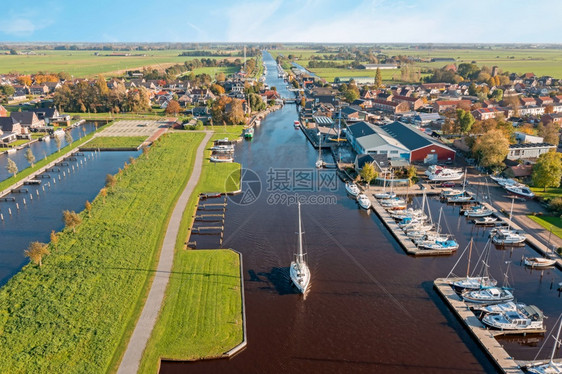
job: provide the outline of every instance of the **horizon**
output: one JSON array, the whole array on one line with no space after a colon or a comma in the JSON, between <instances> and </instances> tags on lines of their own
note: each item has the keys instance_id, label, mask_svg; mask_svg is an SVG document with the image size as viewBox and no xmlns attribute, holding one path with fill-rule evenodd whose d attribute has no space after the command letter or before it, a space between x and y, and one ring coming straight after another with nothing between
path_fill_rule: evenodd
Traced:
<instances>
[{"instance_id":1,"label":"horizon","mask_svg":"<svg viewBox=\"0 0 562 374\"><path fill-rule=\"evenodd\" d=\"M562 1L544 0L533 3L501 0L493 2L477 0L467 4L459 4L446 1L412 1L364 0L351 5L334 0L275 0L267 3L248 0L232 3L225 0L216 1L212 5L199 1L185 3L180 0L170 0L164 7L145 0L138 2L133 6L127 3L101 0L94 5L87 3L75 3L68 0L44 0L22 8L19 4L6 4L0 20L0 40L4 43L141 43L140 39L146 43L291 43L380 44L400 43L425 44L560 44L557 15L562 14ZM516 27L522 14L527 15L537 14L541 16L540 27ZM83 14L88 14L88 22L84 22ZM293 16L296 8L301 18Z\"/></svg>"}]
</instances>

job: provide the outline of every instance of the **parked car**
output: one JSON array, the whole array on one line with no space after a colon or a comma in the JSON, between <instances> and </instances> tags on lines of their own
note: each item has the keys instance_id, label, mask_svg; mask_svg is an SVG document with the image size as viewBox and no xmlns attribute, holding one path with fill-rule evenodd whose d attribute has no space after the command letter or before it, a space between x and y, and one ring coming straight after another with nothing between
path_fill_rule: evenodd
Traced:
<instances>
[{"instance_id":1,"label":"parked car","mask_svg":"<svg viewBox=\"0 0 562 374\"><path fill-rule=\"evenodd\" d=\"M444 182L440 185L443 187L455 187L455 182L447 181L448 182Z\"/></svg>"}]
</instances>

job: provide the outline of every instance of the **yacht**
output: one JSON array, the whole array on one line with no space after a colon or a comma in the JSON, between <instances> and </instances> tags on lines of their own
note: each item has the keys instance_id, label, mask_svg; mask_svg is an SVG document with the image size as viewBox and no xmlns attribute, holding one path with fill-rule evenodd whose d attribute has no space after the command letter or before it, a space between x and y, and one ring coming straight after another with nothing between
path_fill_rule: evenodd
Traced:
<instances>
[{"instance_id":1,"label":"yacht","mask_svg":"<svg viewBox=\"0 0 562 374\"><path fill-rule=\"evenodd\" d=\"M360 194L360 190L358 186L355 183L349 182L345 184L345 188L346 190L351 196L356 197Z\"/></svg>"},{"instance_id":2,"label":"yacht","mask_svg":"<svg viewBox=\"0 0 562 374\"><path fill-rule=\"evenodd\" d=\"M410 218L415 219L413 218L422 219L427 219L427 216L423 211L416 209L409 208L398 212L391 213L391 217L397 220L402 220L405 218Z\"/></svg>"},{"instance_id":3,"label":"yacht","mask_svg":"<svg viewBox=\"0 0 562 374\"><path fill-rule=\"evenodd\" d=\"M560 335L562 328L562 313L559 318L559 324L557 333L554 342L549 362L546 363L532 364L526 367L526 371L530 373L537 374L558 374L562 373L562 362L554 362L554 357L556 350L560 345Z\"/></svg>"},{"instance_id":4,"label":"yacht","mask_svg":"<svg viewBox=\"0 0 562 374\"><path fill-rule=\"evenodd\" d=\"M469 251L467 265L466 276L453 282L452 285L456 291L461 292L468 290L477 290L485 288L493 287L497 285L497 281L489 276L488 264L491 246L491 242L489 239L486 244L483 251L478 260L479 264L476 269L476 276L470 273L470 269L473 243L473 238L471 238L468 247ZM461 256L463 255L467 248L466 247ZM453 272L454 268L453 269L449 275Z\"/></svg>"},{"instance_id":5,"label":"yacht","mask_svg":"<svg viewBox=\"0 0 562 374\"><path fill-rule=\"evenodd\" d=\"M396 193L392 192L381 192L383 193L378 193L374 194L375 198L380 199L391 199L396 197Z\"/></svg>"},{"instance_id":6,"label":"yacht","mask_svg":"<svg viewBox=\"0 0 562 374\"><path fill-rule=\"evenodd\" d=\"M431 165L425 173L428 177L430 181L450 181L459 180L463 178L464 172L459 169L453 169L435 165Z\"/></svg>"},{"instance_id":7,"label":"yacht","mask_svg":"<svg viewBox=\"0 0 562 374\"><path fill-rule=\"evenodd\" d=\"M253 127L249 127L251 128L244 129L244 138L247 139L252 139L254 135L254 129Z\"/></svg>"},{"instance_id":8,"label":"yacht","mask_svg":"<svg viewBox=\"0 0 562 374\"><path fill-rule=\"evenodd\" d=\"M440 194L440 197L444 199L450 198L451 197L460 196L464 193L463 192L462 190L454 189L446 188L448 189L443 189Z\"/></svg>"},{"instance_id":9,"label":"yacht","mask_svg":"<svg viewBox=\"0 0 562 374\"><path fill-rule=\"evenodd\" d=\"M503 188L511 194L528 199L531 199L535 197L535 195L527 186L523 185L507 185Z\"/></svg>"},{"instance_id":10,"label":"yacht","mask_svg":"<svg viewBox=\"0 0 562 374\"><path fill-rule=\"evenodd\" d=\"M481 208L470 209L465 211L464 214L467 218L477 218L484 217L492 215L494 211L485 207L479 207Z\"/></svg>"},{"instance_id":11,"label":"yacht","mask_svg":"<svg viewBox=\"0 0 562 374\"><path fill-rule=\"evenodd\" d=\"M211 148L212 151L227 152L234 152L234 146L230 145L216 145Z\"/></svg>"},{"instance_id":12,"label":"yacht","mask_svg":"<svg viewBox=\"0 0 562 374\"><path fill-rule=\"evenodd\" d=\"M210 157L210 161L217 163L226 163L233 162L233 158L231 155L219 154L212 154Z\"/></svg>"},{"instance_id":13,"label":"yacht","mask_svg":"<svg viewBox=\"0 0 562 374\"><path fill-rule=\"evenodd\" d=\"M524 259L524 264L529 267L538 268L550 267L556 264L556 260L554 259L545 258L541 257L536 257L532 258L526 257Z\"/></svg>"},{"instance_id":14,"label":"yacht","mask_svg":"<svg viewBox=\"0 0 562 374\"><path fill-rule=\"evenodd\" d=\"M500 229L495 232L492 237L492 242L497 245L503 245L520 244L526 241L526 235L515 230L504 229Z\"/></svg>"},{"instance_id":15,"label":"yacht","mask_svg":"<svg viewBox=\"0 0 562 374\"><path fill-rule=\"evenodd\" d=\"M371 206L371 202L368 197L364 194L359 194L357 198L357 200L361 208L365 209L369 209Z\"/></svg>"},{"instance_id":16,"label":"yacht","mask_svg":"<svg viewBox=\"0 0 562 374\"><path fill-rule=\"evenodd\" d=\"M299 121L297 120L295 120L294 123L294 127L295 129L299 129L301 125Z\"/></svg>"},{"instance_id":17,"label":"yacht","mask_svg":"<svg viewBox=\"0 0 562 374\"><path fill-rule=\"evenodd\" d=\"M300 201L298 204L299 224L299 232L298 251L295 256L295 260L291 262L290 269L290 276L292 281L299 291L301 293L305 293L310 284L311 274L305 259L305 255L303 252L302 236L303 232L302 230L301 213Z\"/></svg>"},{"instance_id":18,"label":"yacht","mask_svg":"<svg viewBox=\"0 0 562 374\"><path fill-rule=\"evenodd\" d=\"M531 305L520 309L497 312L487 314L482 318L482 322L486 325L493 328L503 330L517 330L544 329L544 319L542 311L535 306Z\"/></svg>"},{"instance_id":19,"label":"yacht","mask_svg":"<svg viewBox=\"0 0 562 374\"><path fill-rule=\"evenodd\" d=\"M464 301L471 303L482 304L493 304L504 303L510 301L514 299L512 292L506 289L498 287L490 287L477 290L470 290L464 291L461 295Z\"/></svg>"},{"instance_id":20,"label":"yacht","mask_svg":"<svg viewBox=\"0 0 562 374\"><path fill-rule=\"evenodd\" d=\"M491 225L495 225L498 219L496 217L486 216L487 217L477 218L479 219L474 219L473 222L476 225L480 225L484 226Z\"/></svg>"},{"instance_id":21,"label":"yacht","mask_svg":"<svg viewBox=\"0 0 562 374\"><path fill-rule=\"evenodd\" d=\"M448 197L447 200L448 203L464 203L469 201L472 200L472 196L464 194L463 195Z\"/></svg>"},{"instance_id":22,"label":"yacht","mask_svg":"<svg viewBox=\"0 0 562 374\"><path fill-rule=\"evenodd\" d=\"M459 246L457 242L455 240L449 239L444 241L440 240L428 240L424 241L419 244L418 243L418 248L426 250L457 250Z\"/></svg>"}]
</instances>

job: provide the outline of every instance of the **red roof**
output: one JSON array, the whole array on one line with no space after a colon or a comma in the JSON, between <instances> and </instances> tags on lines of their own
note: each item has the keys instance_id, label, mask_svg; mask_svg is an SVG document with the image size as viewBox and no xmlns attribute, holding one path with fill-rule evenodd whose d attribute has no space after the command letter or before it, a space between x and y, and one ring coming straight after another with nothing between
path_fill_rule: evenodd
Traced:
<instances>
[{"instance_id":1,"label":"red roof","mask_svg":"<svg viewBox=\"0 0 562 374\"><path fill-rule=\"evenodd\" d=\"M440 106L456 106L464 104L466 104L470 105L472 101L468 100L443 100L441 101L436 101L435 103Z\"/></svg>"}]
</instances>

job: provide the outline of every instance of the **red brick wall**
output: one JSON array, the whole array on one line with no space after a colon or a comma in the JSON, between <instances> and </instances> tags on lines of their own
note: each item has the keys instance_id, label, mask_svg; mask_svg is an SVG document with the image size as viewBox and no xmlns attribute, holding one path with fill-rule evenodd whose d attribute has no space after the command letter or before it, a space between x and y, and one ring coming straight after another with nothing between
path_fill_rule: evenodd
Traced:
<instances>
[{"instance_id":1,"label":"red brick wall","mask_svg":"<svg viewBox=\"0 0 562 374\"><path fill-rule=\"evenodd\" d=\"M411 162L422 162L428 154L432 153L438 153L438 161L447 161L450 157L453 161L455 158L455 152L439 146L435 145L430 145L423 148L411 152ZM435 150L435 152L430 151Z\"/></svg>"}]
</instances>

